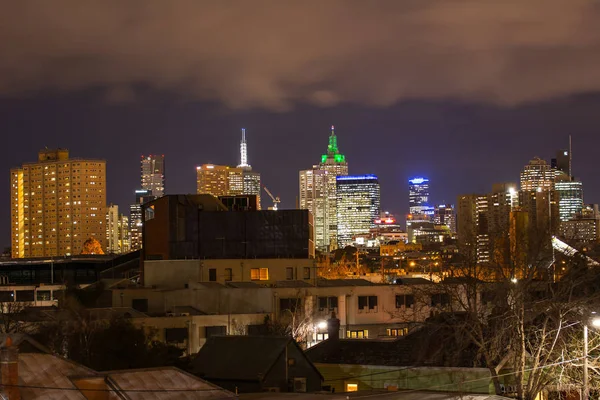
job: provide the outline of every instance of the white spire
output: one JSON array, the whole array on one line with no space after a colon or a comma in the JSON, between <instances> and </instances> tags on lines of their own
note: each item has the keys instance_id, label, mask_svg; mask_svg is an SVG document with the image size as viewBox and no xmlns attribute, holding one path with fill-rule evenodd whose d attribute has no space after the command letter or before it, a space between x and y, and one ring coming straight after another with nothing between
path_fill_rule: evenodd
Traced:
<instances>
[{"instance_id":1,"label":"white spire","mask_svg":"<svg viewBox=\"0 0 600 400\"><path fill-rule=\"evenodd\" d=\"M250 168L250 166L248 163L247 150L247 146L245 132L245 128L242 128L242 138L240 144L240 163L237 168Z\"/></svg>"}]
</instances>

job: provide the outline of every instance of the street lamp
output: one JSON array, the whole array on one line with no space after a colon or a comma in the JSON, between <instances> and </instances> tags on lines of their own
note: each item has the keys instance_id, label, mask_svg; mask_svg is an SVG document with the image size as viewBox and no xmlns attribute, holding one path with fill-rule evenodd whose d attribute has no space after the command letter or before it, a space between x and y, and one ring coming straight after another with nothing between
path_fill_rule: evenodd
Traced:
<instances>
[{"instance_id":1,"label":"street lamp","mask_svg":"<svg viewBox=\"0 0 600 400\"><path fill-rule=\"evenodd\" d=\"M584 323L584 352L583 356L584 360L583 373L583 393L582 400L589 400L588 363L588 322L594 327L600 327L600 317L594 317ZM595 315L595 312L591 313Z\"/></svg>"}]
</instances>

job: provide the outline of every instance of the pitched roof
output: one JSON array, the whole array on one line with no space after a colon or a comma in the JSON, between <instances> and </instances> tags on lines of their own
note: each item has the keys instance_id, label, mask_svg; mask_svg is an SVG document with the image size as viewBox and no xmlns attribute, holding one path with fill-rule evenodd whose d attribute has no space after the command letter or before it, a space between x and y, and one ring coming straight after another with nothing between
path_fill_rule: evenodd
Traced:
<instances>
[{"instance_id":1,"label":"pitched roof","mask_svg":"<svg viewBox=\"0 0 600 400\"><path fill-rule=\"evenodd\" d=\"M366 365L413 366L464 367L472 367L479 364L476 356L476 352L468 340L458 337L455 330L448 326L428 325L406 336L400 337L394 340L384 339L348 339L326 340L310 348L306 352L307 357L314 363Z\"/></svg>"},{"instance_id":2,"label":"pitched roof","mask_svg":"<svg viewBox=\"0 0 600 400\"><path fill-rule=\"evenodd\" d=\"M209 338L196 357L192 362L192 366L194 373L203 378L208 379L236 380L253 381L260 380L259 376L265 376L289 343L294 340L288 337L260 336L214 336Z\"/></svg>"},{"instance_id":3,"label":"pitched roof","mask_svg":"<svg viewBox=\"0 0 600 400\"><path fill-rule=\"evenodd\" d=\"M40 398L56 400L85 400L85 396L81 393L69 378L70 376L83 375L93 376L97 374L96 372L83 366L65 359L48 354L36 353L19 353L19 380L21 396L24 399L35 399Z\"/></svg>"},{"instance_id":4,"label":"pitched roof","mask_svg":"<svg viewBox=\"0 0 600 400\"><path fill-rule=\"evenodd\" d=\"M218 399L235 398L234 394L228 391L196 377L183 371L173 367L163 367L159 368L154 368L133 370L111 371L106 373L109 384L125 398L133 400L142 399L168 400L173 399Z\"/></svg>"},{"instance_id":5,"label":"pitched roof","mask_svg":"<svg viewBox=\"0 0 600 400\"><path fill-rule=\"evenodd\" d=\"M26 334L22 333L13 333L9 334L3 333L0 336L0 348L5 348L8 337L10 337L13 346L17 347L20 353L45 353L49 354L52 352L48 348L37 341L30 336Z\"/></svg>"}]
</instances>

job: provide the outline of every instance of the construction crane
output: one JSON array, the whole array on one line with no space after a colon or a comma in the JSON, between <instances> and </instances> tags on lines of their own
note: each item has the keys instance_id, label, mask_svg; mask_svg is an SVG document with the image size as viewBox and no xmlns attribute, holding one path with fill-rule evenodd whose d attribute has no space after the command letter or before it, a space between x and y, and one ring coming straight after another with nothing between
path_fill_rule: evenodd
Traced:
<instances>
[{"instance_id":1,"label":"construction crane","mask_svg":"<svg viewBox=\"0 0 600 400\"><path fill-rule=\"evenodd\" d=\"M273 205L272 210L277 211L278 209L278 204L280 203L280 199L277 195L277 197L273 196L273 195L266 186L262 185L263 188L268 195L269 195L273 202Z\"/></svg>"}]
</instances>

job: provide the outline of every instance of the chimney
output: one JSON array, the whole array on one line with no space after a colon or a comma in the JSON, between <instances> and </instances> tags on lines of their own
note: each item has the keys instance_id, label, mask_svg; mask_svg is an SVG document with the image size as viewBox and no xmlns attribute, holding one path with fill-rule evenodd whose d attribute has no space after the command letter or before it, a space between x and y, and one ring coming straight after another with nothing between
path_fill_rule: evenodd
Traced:
<instances>
[{"instance_id":1,"label":"chimney","mask_svg":"<svg viewBox=\"0 0 600 400\"><path fill-rule=\"evenodd\" d=\"M0 351L0 362L1 382L3 389L9 400L21 400L19 385L18 360L18 350L14 345L13 347L12 339L8 336L4 347Z\"/></svg>"},{"instance_id":2,"label":"chimney","mask_svg":"<svg viewBox=\"0 0 600 400\"><path fill-rule=\"evenodd\" d=\"M336 316L335 312L332 312L331 317L327 322L328 335L328 339L331 340L338 340L340 335L339 336L340 326L340 321Z\"/></svg>"}]
</instances>

